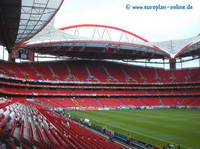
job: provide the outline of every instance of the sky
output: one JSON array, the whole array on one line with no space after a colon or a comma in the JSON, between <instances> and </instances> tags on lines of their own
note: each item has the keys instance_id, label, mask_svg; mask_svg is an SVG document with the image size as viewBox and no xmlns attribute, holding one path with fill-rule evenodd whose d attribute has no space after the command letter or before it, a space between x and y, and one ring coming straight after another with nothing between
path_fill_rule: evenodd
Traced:
<instances>
[{"instance_id":1,"label":"sky","mask_svg":"<svg viewBox=\"0 0 200 149\"><path fill-rule=\"evenodd\" d=\"M57 27L62 27L71 25L84 24L94 24L109 25L125 29L139 35L148 40L153 42L179 39L183 39L191 37L196 36L200 33L200 5L199 0L65 0L61 8L56 16L55 25ZM154 9L136 10L131 8L134 6L159 6L168 6L176 8L172 6L184 6L187 8L188 5L192 6L192 9L158 9L157 11ZM130 9L126 9L127 5L131 7Z\"/></svg>"}]
</instances>

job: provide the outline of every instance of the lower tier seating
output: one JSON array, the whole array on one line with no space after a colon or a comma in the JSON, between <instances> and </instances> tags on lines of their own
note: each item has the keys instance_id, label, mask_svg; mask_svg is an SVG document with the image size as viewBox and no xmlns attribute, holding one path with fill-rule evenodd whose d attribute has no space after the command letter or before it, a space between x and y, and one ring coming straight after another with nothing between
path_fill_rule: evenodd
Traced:
<instances>
[{"instance_id":1,"label":"lower tier seating","mask_svg":"<svg viewBox=\"0 0 200 149\"><path fill-rule=\"evenodd\" d=\"M33 103L37 104L41 106L45 106L51 109L54 108L59 108L78 109L94 109L92 110L109 107L110 108L127 107L127 106L132 107L151 106L193 106L195 107L200 106L200 97L176 97L156 98L158 97L152 98L154 97L146 98L97 98L49 98L37 98L29 99L23 98L23 99L15 97L14 96L13 100L20 101L27 101L27 100Z\"/></svg>"},{"instance_id":2,"label":"lower tier seating","mask_svg":"<svg viewBox=\"0 0 200 149\"><path fill-rule=\"evenodd\" d=\"M0 109L0 138L3 142L7 144L8 147L13 148L28 148L32 147L41 148L46 148L73 149L91 149L108 148L123 149L120 145L116 144L101 136L96 134L93 132L77 124L72 121L61 116L61 115L49 110L45 109L40 106L35 107L33 103L31 107L29 102L26 102L21 99L21 103L14 103L10 105L5 107L4 109ZM26 104L29 103L29 105Z\"/></svg>"}]
</instances>

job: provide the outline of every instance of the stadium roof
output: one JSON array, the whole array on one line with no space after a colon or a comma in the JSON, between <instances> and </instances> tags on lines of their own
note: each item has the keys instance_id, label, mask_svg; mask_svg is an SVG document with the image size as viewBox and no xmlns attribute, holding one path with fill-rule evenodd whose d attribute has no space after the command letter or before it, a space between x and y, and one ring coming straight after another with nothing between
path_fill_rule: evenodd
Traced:
<instances>
[{"instance_id":1,"label":"stadium roof","mask_svg":"<svg viewBox=\"0 0 200 149\"><path fill-rule=\"evenodd\" d=\"M92 24L84 24L72 26L64 27L65 28L56 29L53 25L54 19L48 26L47 26L38 34L33 38L28 41L23 47L29 50L33 50L39 53L46 54L50 54L60 56L78 57L85 58L111 59L133 59L156 58L162 58L169 57L169 54L163 50L151 44L145 39L135 34L120 28L115 27L111 26ZM83 28L85 27L89 28L93 33L91 34L92 36L81 35L69 34L64 31L66 30L73 29L77 32L81 32L79 28ZM118 32L114 34L115 38L113 40L113 32ZM122 36L126 37L125 40L122 40ZM106 32L108 36L106 40L105 36ZM99 36L95 37L94 34L99 34ZM128 40L132 38L132 41ZM118 36L118 38L115 37Z\"/></svg>"},{"instance_id":2,"label":"stadium roof","mask_svg":"<svg viewBox=\"0 0 200 149\"><path fill-rule=\"evenodd\" d=\"M24 47L30 50L33 50L39 53L46 54L50 54L60 56L65 56L87 58L114 59L145 59L159 58L182 57L195 54L199 55L198 51L199 47L200 36L193 37L188 39L179 40L175 40L160 42L150 42L142 37L130 32L116 27L103 25L89 24L85 24L69 26L58 29L54 28L54 20L52 20L50 24L43 29L40 33L33 38L28 41ZM66 33L66 30L74 29L74 32L80 32L79 28L83 28L89 27L93 33L89 36L86 37L85 33L82 37L80 34ZM114 30L119 33L117 38L113 39L112 36L113 36L110 30ZM104 36L107 31L110 38L106 39L102 37ZM124 40L120 40L122 36L128 37ZM94 35L96 34L100 34L95 39ZM183 51L188 54L182 55ZM103 28L105 29L100 31L99 28ZM134 39L130 40L130 35ZM116 33L114 36L116 37Z\"/></svg>"},{"instance_id":3,"label":"stadium roof","mask_svg":"<svg viewBox=\"0 0 200 149\"><path fill-rule=\"evenodd\" d=\"M60 7L63 1L64 0L1 0L0 3L0 44L4 45L5 46L10 50L14 45L22 43L27 40L31 38L44 28L44 26L46 26L56 13Z\"/></svg>"},{"instance_id":4,"label":"stadium roof","mask_svg":"<svg viewBox=\"0 0 200 149\"><path fill-rule=\"evenodd\" d=\"M181 49L176 55L176 57L180 57L193 56L200 56L200 36L196 36L198 37L193 38L190 40L189 40L188 44Z\"/></svg>"},{"instance_id":5,"label":"stadium roof","mask_svg":"<svg viewBox=\"0 0 200 149\"><path fill-rule=\"evenodd\" d=\"M155 45L163 49L164 49L170 53L171 57L179 58L187 56L191 56L198 55L199 57L200 53L200 46L199 44L200 40L200 36L196 36L191 38L179 40L174 40L162 42L152 43Z\"/></svg>"}]
</instances>

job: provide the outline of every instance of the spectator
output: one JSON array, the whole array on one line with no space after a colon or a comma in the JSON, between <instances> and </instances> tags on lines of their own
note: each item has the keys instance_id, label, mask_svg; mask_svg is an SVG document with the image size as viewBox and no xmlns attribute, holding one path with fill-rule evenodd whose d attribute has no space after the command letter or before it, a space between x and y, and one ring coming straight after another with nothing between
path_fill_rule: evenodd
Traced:
<instances>
[{"instance_id":1,"label":"spectator","mask_svg":"<svg viewBox=\"0 0 200 149\"><path fill-rule=\"evenodd\" d=\"M12 123L10 119L9 119L5 127L5 130L10 133L11 133L12 127Z\"/></svg>"},{"instance_id":2,"label":"spectator","mask_svg":"<svg viewBox=\"0 0 200 149\"><path fill-rule=\"evenodd\" d=\"M20 127L21 124L19 120L16 120L16 127Z\"/></svg>"}]
</instances>

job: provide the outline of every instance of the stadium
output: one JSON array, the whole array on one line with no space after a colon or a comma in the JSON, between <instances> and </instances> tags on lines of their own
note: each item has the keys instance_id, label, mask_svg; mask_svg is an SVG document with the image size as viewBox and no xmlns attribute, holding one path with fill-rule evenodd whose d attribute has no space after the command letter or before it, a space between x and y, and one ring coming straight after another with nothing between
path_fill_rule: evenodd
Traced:
<instances>
[{"instance_id":1,"label":"stadium","mask_svg":"<svg viewBox=\"0 0 200 149\"><path fill-rule=\"evenodd\" d=\"M45 149L49 148L66 149L121 149L125 148L142 149L159 149L163 148L170 149L200 149L199 141L200 135L200 35L181 40L173 40L158 42L152 42L133 32L113 25L91 24L82 24L63 26L59 28L54 27L56 15L64 2L63 0L21 0L0 0L0 53L2 57L0 63L0 148L8 148L15 149L20 148L31 149L36 148ZM191 62L198 67L183 67Z\"/></svg>"}]
</instances>

